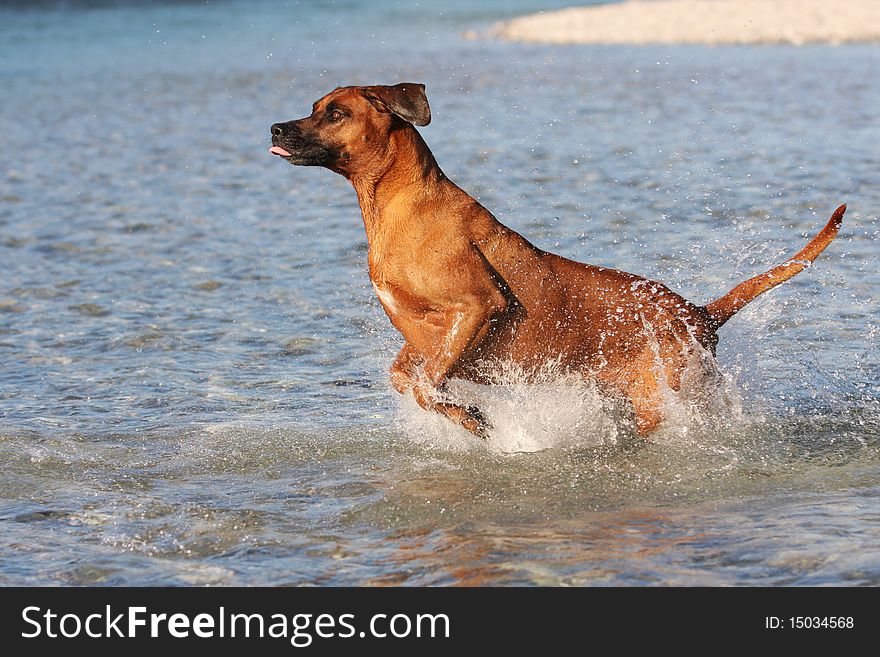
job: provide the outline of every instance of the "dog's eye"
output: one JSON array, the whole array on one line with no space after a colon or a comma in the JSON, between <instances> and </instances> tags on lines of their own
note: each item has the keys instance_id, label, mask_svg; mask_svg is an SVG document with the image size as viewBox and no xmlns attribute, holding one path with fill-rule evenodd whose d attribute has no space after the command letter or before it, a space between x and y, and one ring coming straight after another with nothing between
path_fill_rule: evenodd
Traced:
<instances>
[{"instance_id":1,"label":"dog's eye","mask_svg":"<svg viewBox=\"0 0 880 657\"><path fill-rule=\"evenodd\" d=\"M328 120L333 123L340 121L344 117L344 113L337 109L333 109L328 115Z\"/></svg>"}]
</instances>

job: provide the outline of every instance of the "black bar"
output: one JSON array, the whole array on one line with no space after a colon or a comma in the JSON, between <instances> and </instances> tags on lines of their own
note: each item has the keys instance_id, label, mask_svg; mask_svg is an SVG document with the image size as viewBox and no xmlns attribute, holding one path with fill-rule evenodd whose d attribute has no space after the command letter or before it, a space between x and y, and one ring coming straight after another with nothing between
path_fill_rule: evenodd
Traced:
<instances>
[{"instance_id":1,"label":"black bar","mask_svg":"<svg viewBox=\"0 0 880 657\"><path fill-rule=\"evenodd\" d=\"M702 651L736 648L804 645L843 648L878 636L876 607L880 593L871 588L632 588L628 589L468 588L421 589L313 588L9 588L0 590L0 641L17 655L36 648L65 648L75 643L93 655L114 654L131 646L190 651L196 644L208 648L257 648L260 655L303 651L312 654L343 654L366 647L388 654L428 654L481 647L518 653L581 645L585 651L642 647L653 650L703 647ZM245 621L237 619L237 637L229 637L231 614L262 614L264 635L275 620L277 634L285 627L286 637L243 637ZM78 638L47 638L46 631L60 633L60 618L74 613L82 626ZM447 616L449 636L444 636L445 620L435 621L435 637L430 636L430 617L423 618L423 636L414 637L417 615ZM128 607L146 607L134 617L146 623L135 628L136 638L119 638L118 633L127 633ZM85 637L85 618L95 613L89 628L95 635L107 631L108 604L111 619L122 613L124 617L108 630L112 638ZM188 633L187 638L173 638L166 623L171 614L186 614L174 631ZM199 629L211 638L196 637L192 622L198 614L211 615L213 626L203 617ZM151 638L151 614L166 614L156 625L157 638ZM67 617L64 630L74 632L78 621ZM296 648L291 644L295 617L299 626ZM252 634L259 634L259 620L250 619ZM393 631L388 625L397 613L408 617L395 619ZM409 623L410 635L398 638L391 633L404 634ZM25 639L21 634L38 632L40 636ZM221 615L226 636L219 638ZM372 629L388 635L383 638L372 636ZM327 614L317 628L319 615ZM46 620L46 610L56 615Z\"/></svg>"}]
</instances>

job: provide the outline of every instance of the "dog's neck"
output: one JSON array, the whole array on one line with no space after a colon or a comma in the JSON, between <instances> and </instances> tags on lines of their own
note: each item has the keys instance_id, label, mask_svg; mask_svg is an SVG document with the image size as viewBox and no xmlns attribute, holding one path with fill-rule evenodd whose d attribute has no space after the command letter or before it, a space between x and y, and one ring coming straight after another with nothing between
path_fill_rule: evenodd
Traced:
<instances>
[{"instance_id":1,"label":"dog's neck","mask_svg":"<svg viewBox=\"0 0 880 657\"><path fill-rule=\"evenodd\" d=\"M349 179L357 194L369 243L371 247L377 242L388 227L388 223L404 217L417 216L417 207L426 200L437 195L444 184L448 184L448 180L437 164L435 158L418 132L410 124L392 132L385 155L374 169L365 174L351 175Z\"/></svg>"}]
</instances>

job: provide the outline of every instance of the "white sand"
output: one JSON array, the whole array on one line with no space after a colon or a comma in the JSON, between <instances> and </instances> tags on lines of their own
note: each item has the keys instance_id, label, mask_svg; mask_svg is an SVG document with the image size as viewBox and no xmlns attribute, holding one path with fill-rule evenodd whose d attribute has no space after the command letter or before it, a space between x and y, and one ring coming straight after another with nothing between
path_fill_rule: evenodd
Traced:
<instances>
[{"instance_id":1,"label":"white sand","mask_svg":"<svg viewBox=\"0 0 880 657\"><path fill-rule=\"evenodd\" d=\"M527 42L601 44L767 44L844 43L880 41L880 0L627 0L621 3L589 7L578 7L526 16L493 26L491 34L506 40Z\"/></svg>"}]
</instances>

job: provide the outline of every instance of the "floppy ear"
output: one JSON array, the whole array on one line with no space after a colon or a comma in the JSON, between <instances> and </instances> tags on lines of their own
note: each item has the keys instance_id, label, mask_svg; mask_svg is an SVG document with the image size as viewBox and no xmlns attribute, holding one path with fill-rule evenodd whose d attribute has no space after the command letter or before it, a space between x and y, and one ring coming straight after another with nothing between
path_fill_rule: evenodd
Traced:
<instances>
[{"instance_id":1,"label":"floppy ear","mask_svg":"<svg viewBox=\"0 0 880 657\"><path fill-rule=\"evenodd\" d=\"M424 84L416 83L402 83L392 86L381 85L362 87L361 92L377 111L384 113L392 113L412 124L419 126L425 126L429 124L431 119L431 111L426 97Z\"/></svg>"}]
</instances>

